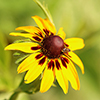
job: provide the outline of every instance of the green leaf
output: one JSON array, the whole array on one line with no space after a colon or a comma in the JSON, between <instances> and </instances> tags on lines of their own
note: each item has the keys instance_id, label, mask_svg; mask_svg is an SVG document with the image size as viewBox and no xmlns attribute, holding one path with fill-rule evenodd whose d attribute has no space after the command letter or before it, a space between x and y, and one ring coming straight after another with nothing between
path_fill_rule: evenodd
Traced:
<instances>
[{"instance_id":1,"label":"green leaf","mask_svg":"<svg viewBox=\"0 0 100 100\"><path fill-rule=\"evenodd\" d=\"M27 57L30 55L28 54L26 55L25 55L22 57L16 60L15 64L19 64L21 62ZM18 54L19 54L19 53L18 52Z\"/></svg>"},{"instance_id":2,"label":"green leaf","mask_svg":"<svg viewBox=\"0 0 100 100\"><path fill-rule=\"evenodd\" d=\"M19 52L16 52L12 55L17 56L21 55L20 54Z\"/></svg>"},{"instance_id":3,"label":"green leaf","mask_svg":"<svg viewBox=\"0 0 100 100\"><path fill-rule=\"evenodd\" d=\"M21 39L23 40L18 40L14 41L14 43L18 43L27 42L31 42L31 40L29 39Z\"/></svg>"}]
</instances>

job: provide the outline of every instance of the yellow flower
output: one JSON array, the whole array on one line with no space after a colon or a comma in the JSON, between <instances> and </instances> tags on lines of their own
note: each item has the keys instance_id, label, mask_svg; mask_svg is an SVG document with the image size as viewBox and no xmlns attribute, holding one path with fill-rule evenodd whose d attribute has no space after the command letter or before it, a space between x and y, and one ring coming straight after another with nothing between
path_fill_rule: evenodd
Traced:
<instances>
[{"instance_id":1,"label":"yellow flower","mask_svg":"<svg viewBox=\"0 0 100 100\"><path fill-rule=\"evenodd\" d=\"M52 85L55 79L56 78L59 84L63 90L65 94L68 92L68 81L70 82L73 89L78 90L80 89L80 84L79 79L74 63L75 63L79 66L82 71L83 75L84 73L84 67L82 62L78 56L72 51L76 50L81 49L84 47L84 43L83 39L79 38L71 38L65 39L65 34L62 27L61 27L56 35L56 30L54 26L49 20L40 18L39 16L33 16L32 18L34 19L38 26L39 27L29 26L25 26L16 28L16 30L22 30L27 32L25 33L10 33L10 35L15 36L22 36L26 38L30 38L31 40L30 42L16 43L11 44L6 47L5 50L19 50L26 53L30 53L30 54L18 67L18 73L21 73L27 71L27 72L24 79L27 84L33 81L43 72L40 88L40 92L46 92Z\"/></svg>"}]
</instances>

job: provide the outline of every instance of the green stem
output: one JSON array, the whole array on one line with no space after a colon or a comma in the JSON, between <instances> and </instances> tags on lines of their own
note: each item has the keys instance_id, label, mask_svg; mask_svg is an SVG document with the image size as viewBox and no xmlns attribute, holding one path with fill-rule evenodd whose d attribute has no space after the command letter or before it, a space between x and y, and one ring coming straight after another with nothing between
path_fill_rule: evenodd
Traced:
<instances>
[{"instance_id":1,"label":"green stem","mask_svg":"<svg viewBox=\"0 0 100 100\"><path fill-rule=\"evenodd\" d=\"M16 100L19 94L19 93L24 92L28 94L33 94L39 91L40 90L40 86L41 80L40 81L41 74L37 79L30 83L29 84L25 84L24 81L24 77L23 78L17 89L15 91L11 96L9 99L10 100ZM25 75L24 76L26 75L26 72Z\"/></svg>"},{"instance_id":2,"label":"green stem","mask_svg":"<svg viewBox=\"0 0 100 100\"><path fill-rule=\"evenodd\" d=\"M20 92L14 92L9 99L10 100L16 100Z\"/></svg>"},{"instance_id":3,"label":"green stem","mask_svg":"<svg viewBox=\"0 0 100 100\"><path fill-rule=\"evenodd\" d=\"M19 85L19 86L15 91L10 97L9 100L16 100L20 92L21 94L22 90L20 88L20 87L24 82L24 78L23 78L20 84Z\"/></svg>"},{"instance_id":4,"label":"green stem","mask_svg":"<svg viewBox=\"0 0 100 100\"><path fill-rule=\"evenodd\" d=\"M40 5L38 6L42 9L46 16L53 25L54 25L51 15L48 9L37 0L32 0L38 5Z\"/></svg>"}]
</instances>

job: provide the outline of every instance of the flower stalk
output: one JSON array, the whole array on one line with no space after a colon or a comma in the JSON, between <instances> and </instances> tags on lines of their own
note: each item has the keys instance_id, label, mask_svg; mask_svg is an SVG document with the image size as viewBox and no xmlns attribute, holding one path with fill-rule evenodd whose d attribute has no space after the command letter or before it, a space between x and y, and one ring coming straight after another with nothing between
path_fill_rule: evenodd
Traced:
<instances>
[{"instance_id":1,"label":"flower stalk","mask_svg":"<svg viewBox=\"0 0 100 100\"><path fill-rule=\"evenodd\" d=\"M16 100L20 92L14 92L9 99L10 100Z\"/></svg>"},{"instance_id":2,"label":"flower stalk","mask_svg":"<svg viewBox=\"0 0 100 100\"><path fill-rule=\"evenodd\" d=\"M49 21L54 25L54 23L51 15L48 9L48 8L41 4L42 3L38 0L33 0L42 10L46 16Z\"/></svg>"},{"instance_id":3,"label":"flower stalk","mask_svg":"<svg viewBox=\"0 0 100 100\"><path fill-rule=\"evenodd\" d=\"M15 90L15 92L10 96L9 100L16 100L18 96L21 92L24 92L28 94L33 94L39 91L40 88L40 82L41 81L40 78L41 76L38 77L37 79L29 84L25 84L25 82L24 82L24 76L18 88ZM25 75L24 75L25 76Z\"/></svg>"}]
</instances>

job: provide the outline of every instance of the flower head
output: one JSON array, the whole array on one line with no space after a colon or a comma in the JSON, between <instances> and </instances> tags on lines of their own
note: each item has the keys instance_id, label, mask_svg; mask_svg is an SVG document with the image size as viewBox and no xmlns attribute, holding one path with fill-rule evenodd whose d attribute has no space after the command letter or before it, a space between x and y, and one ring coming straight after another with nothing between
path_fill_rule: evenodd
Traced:
<instances>
[{"instance_id":1,"label":"flower head","mask_svg":"<svg viewBox=\"0 0 100 100\"><path fill-rule=\"evenodd\" d=\"M22 36L26 38L30 38L31 42L15 43L11 44L6 47L5 50L19 50L23 52L31 54L18 66L17 72L20 73L27 71L27 72L24 79L27 84L33 81L43 72L40 88L40 92L46 92L52 85L55 79L56 79L66 95L67 91L68 93L68 80L73 88L73 89L78 90L80 89L80 84L79 79L74 63L78 65L82 71L83 75L84 73L84 67L82 62L78 56L72 51L76 50L81 49L84 47L84 43L83 39L79 38L69 38L65 39L65 33L61 27L56 35L56 30L53 24L47 19L43 19L38 16L33 16L32 18L34 19L38 26L39 27L29 26L25 26L16 28L16 30L22 30L26 32L27 33L19 33L21 32L14 33L14 32L9 34L13 36Z\"/></svg>"}]
</instances>

